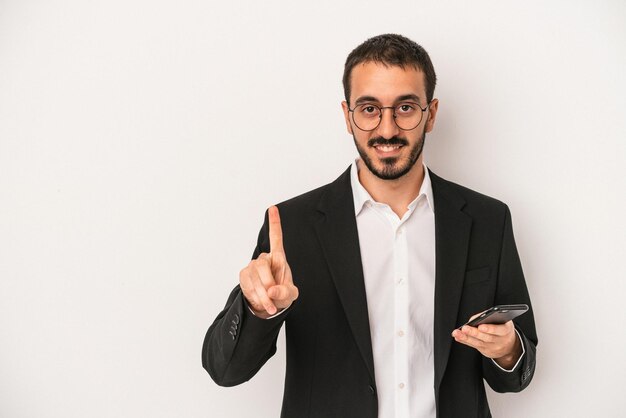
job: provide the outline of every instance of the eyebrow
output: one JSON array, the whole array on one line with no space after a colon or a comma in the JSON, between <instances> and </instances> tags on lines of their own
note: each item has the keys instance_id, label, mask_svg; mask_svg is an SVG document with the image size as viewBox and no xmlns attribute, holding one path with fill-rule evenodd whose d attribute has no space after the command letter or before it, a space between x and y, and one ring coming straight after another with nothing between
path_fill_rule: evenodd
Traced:
<instances>
[{"instance_id":1,"label":"eyebrow","mask_svg":"<svg viewBox=\"0 0 626 418\"><path fill-rule=\"evenodd\" d=\"M416 102L421 105L421 101L418 95L412 94L406 94L400 96L395 99L395 102L407 101L407 100ZM355 106L364 103L370 102L374 102L381 103L376 97L372 96L360 96L355 102Z\"/></svg>"}]
</instances>

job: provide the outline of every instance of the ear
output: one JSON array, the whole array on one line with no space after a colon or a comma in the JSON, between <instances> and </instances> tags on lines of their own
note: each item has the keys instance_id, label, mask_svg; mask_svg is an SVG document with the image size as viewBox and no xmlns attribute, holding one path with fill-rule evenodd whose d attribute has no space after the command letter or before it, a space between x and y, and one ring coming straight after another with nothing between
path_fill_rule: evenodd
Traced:
<instances>
[{"instance_id":1,"label":"ear","mask_svg":"<svg viewBox=\"0 0 626 418\"><path fill-rule=\"evenodd\" d=\"M344 115L346 125L348 133L352 135L353 135L352 127L350 118L350 114L348 105L346 101L345 100L341 102L341 104Z\"/></svg>"},{"instance_id":2,"label":"ear","mask_svg":"<svg viewBox=\"0 0 626 418\"><path fill-rule=\"evenodd\" d=\"M436 117L438 109L438 99L433 99L429 105L428 115L425 127L425 132L427 133L431 131L434 127Z\"/></svg>"}]
</instances>

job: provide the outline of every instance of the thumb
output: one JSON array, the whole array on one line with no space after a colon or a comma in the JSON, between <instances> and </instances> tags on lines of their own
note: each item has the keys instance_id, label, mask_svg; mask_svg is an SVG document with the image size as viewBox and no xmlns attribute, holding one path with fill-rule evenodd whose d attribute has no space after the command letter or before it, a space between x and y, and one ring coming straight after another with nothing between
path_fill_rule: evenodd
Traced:
<instances>
[{"instance_id":1,"label":"thumb","mask_svg":"<svg viewBox=\"0 0 626 418\"><path fill-rule=\"evenodd\" d=\"M269 288L267 292L268 296L273 300L278 301L288 301L289 303L296 299L298 294L297 288L292 285L276 285Z\"/></svg>"},{"instance_id":2,"label":"thumb","mask_svg":"<svg viewBox=\"0 0 626 418\"><path fill-rule=\"evenodd\" d=\"M288 298L289 294L289 292L285 285L275 285L268 289L267 293L270 298L274 300L283 300Z\"/></svg>"}]
</instances>

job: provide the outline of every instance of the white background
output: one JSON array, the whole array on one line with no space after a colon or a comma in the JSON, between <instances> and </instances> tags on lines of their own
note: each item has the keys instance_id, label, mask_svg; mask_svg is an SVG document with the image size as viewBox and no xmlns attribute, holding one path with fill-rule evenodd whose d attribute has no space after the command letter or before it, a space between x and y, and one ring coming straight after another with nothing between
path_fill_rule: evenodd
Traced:
<instances>
[{"instance_id":1,"label":"white background","mask_svg":"<svg viewBox=\"0 0 626 418\"><path fill-rule=\"evenodd\" d=\"M436 173L509 203L517 240L535 310L539 337L537 374L531 386L520 394L488 394L495 417L624 417L625 331L625 186L623 165L626 154L626 7L623 1L474 1L470 2L294 1L54 1L0 0L0 417L276 417L280 408L284 370L284 345L253 380L236 388L218 388L201 367L200 351L204 334L251 256L265 207L336 179L357 154L341 117L341 75L346 54L368 37L389 31L403 34L424 45L431 55L440 80L435 94L441 101L436 130L427 137L427 163Z\"/></svg>"}]
</instances>

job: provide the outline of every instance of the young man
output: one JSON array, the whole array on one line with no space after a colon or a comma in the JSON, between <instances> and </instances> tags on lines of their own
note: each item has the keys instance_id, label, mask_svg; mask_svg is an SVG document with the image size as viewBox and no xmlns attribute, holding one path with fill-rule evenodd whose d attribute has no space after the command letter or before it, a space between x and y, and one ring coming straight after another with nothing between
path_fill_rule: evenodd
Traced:
<instances>
[{"instance_id":1,"label":"young man","mask_svg":"<svg viewBox=\"0 0 626 418\"><path fill-rule=\"evenodd\" d=\"M275 352L277 335L284 322L286 327L287 361L282 417L380 417L490 417L483 380L499 393L524 390L534 375L537 340L532 310L502 325L461 326L473 315L498 304L531 304L514 241L509 210L505 204L438 177L424 166L422 152L426 133L434 128L439 101L433 98L436 81L435 71L425 49L400 35L382 35L367 40L348 55L344 72L345 100L342 105L348 132L352 135L360 157L334 182L268 209L251 262L240 272L240 282L206 335L202 353L204 366L218 385L231 386L249 380Z\"/></svg>"}]
</instances>

